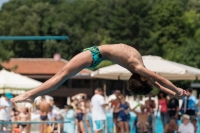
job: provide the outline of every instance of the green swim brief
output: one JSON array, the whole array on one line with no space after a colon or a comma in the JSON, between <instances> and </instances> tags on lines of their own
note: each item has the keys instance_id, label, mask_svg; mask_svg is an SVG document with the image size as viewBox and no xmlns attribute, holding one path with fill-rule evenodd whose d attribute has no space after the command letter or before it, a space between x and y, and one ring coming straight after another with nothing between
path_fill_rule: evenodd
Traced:
<instances>
[{"instance_id":1,"label":"green swim brief","mask_svg":"<svg viewBox=\"0 0 200 133\"><path fill-rule=\"evenodd\" d=\"M92 46L94 47L90 47L83 50L84 51L90 50L88 51L90 51L92 55L92 59L93 59L90 67L88 68L93 68L99 65L103 59L101 54L97 46Z\"/></svg>"}]
</instances>

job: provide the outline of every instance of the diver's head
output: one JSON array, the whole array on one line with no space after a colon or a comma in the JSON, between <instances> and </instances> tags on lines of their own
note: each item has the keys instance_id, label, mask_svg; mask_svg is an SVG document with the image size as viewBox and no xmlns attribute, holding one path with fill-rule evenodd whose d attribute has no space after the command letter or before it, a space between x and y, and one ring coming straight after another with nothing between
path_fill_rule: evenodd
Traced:
<instances>
[{"instance_id":1,"label":"diver's head","mask_svg":"<svg viewBox=\"0 0 200 133\"><path fill-rule=\"evenodd\" d=\"M134 72L128 81L127 88L129 92L133 95L144 95L149 94L152 90L151 79L149 78L144 77L139 75L140 74L135 73Z\"/></svg>"}]
</instances>

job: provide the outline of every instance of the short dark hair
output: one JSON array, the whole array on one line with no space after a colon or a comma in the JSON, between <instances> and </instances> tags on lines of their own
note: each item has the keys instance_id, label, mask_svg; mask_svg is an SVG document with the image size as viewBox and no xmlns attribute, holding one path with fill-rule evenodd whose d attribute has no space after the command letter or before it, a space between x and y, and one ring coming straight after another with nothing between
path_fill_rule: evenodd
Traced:
<instances>
[{"instance_id":1,"label":"short dark hair","mask_svg":"<svg viewBox=\"0 0 200 133\"><path fill-rule=\"evenodd\" d=\"M103 92L103 89L101 88L97 88L94 90L97 90L99 92Z\"/></svg>"},{"instance_id":2,"label":"short dark hair","mask_svg":"<svg viewBox=\"0 0 200 133\"><path fill-rule=\"evenodd\" d=\"M142 81L140 75L136 73L133 73L129 80L128 81L127 88L129 92L133 95L137 94L138 95L144 95L148 94L153 90L151 86L149 85L147 81Z\"/></svg>"},{"instance_id":3,"label":"short dark hair","mask_svg":"<svg viewBox=\"0 0 200 133\"><path fill-rule=\"evenodd\" d=\"M45 95L42 95L41 98L42 99L46 100L46 99Z\"/></svg>"},{"instance_id":4,"label":"short dark hair","mask_svg":"<svg viewBox=\"0 0 200 133\"><path fill-rule=\"evenodd\" d=\"M198 121L194 118L193 120L192 118L192 122L196 122Z\"/></svg>"},{"instance_id":5,"label":"short dark hair","mask_svg":"<svg viewBox=\"0 0 200 133\"><path fill-rule=\"evenodd\" d=\"M166 98L167 96L168 95L164 92L163 91L159 91L158 95L158 99L162 99L161 98L160 94L163 94L163 98Z\"/></svg>"},{"instance_id":6,"label":"short dark hair","mask_svg":"<svg viewBox=\"0 0 200 133\"><path fill-rule=\"evenodd\" d=\"M121 93L121 91L117 89L117 90L114 91L114 93L122 94Z\"/></svg>"},{"instance_id":7,"label":"short dark hair","mask_svg":"<svg viewBox=\"0 0 200 133\"><path fill-rule=\"evenodd\" d=\"M192 93L192 89L191 88L189 88L187 89L185 90L189 92Z\"/></svg>"}]
</instances>

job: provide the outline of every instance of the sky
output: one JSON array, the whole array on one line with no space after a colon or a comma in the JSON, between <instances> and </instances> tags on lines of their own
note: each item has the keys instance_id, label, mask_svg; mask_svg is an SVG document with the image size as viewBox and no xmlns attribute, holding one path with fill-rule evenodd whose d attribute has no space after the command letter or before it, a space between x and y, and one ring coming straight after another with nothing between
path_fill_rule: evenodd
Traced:
<instances>
[{"instance_id":1,"label":"sky","mask_svg":"<svg viewBox=\"0 0 200 133\"><path fill-rule=\"evenodd\" d=\"M0 0L0 9L2 5L2 4L9 1L10 0Z\"/></svg>"}]
</instances>

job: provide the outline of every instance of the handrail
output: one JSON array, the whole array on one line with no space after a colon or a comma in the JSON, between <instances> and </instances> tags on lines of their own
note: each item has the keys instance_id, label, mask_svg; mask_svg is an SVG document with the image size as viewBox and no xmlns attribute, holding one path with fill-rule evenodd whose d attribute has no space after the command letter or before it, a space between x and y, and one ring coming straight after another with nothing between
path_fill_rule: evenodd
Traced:
<instances>
[{"instance_id":1,"label":"handrail","mask_svg":"<svg viewBox=\"0 0 200 133\"><path fill-rule=\"evenodd\" d=\"M2 41L9 40L69 40L69 37L67 36L0 36L0 40Z\"/></svg>"}]
</instances>

